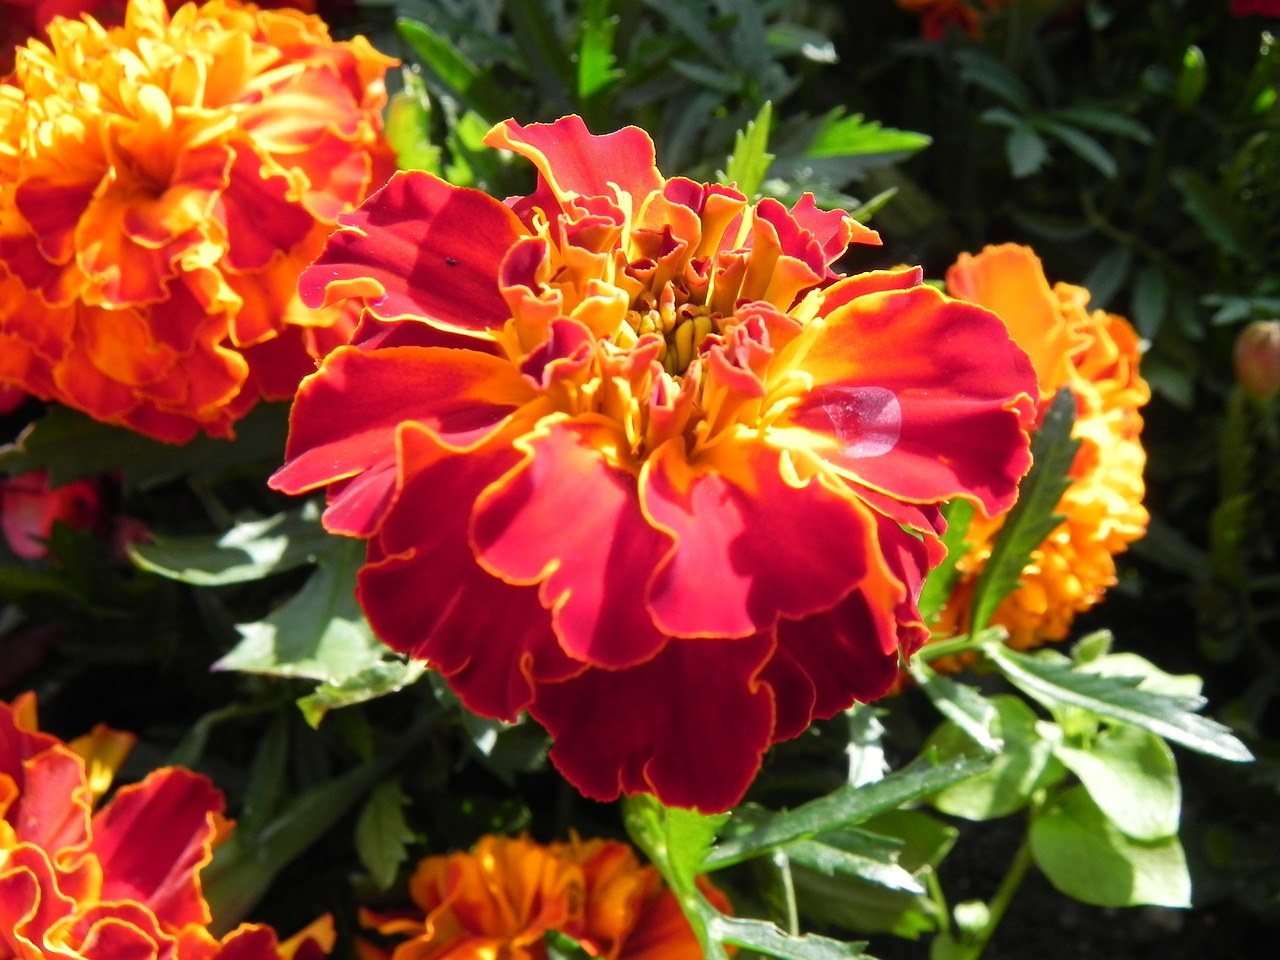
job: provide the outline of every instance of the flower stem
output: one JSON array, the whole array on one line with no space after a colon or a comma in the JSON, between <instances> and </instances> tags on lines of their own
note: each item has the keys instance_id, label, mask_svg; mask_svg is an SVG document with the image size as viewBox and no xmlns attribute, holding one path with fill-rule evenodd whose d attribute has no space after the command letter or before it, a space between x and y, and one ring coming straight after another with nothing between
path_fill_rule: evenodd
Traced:
<instances>
[{"instance_id":1,"label":"flower stem","mask_svg":"<svg viewBox=\"0 0 1280 960\"><path fill-rule=\"evenodd\" d=\"M988 919L984 926L970 937L966 937L954 960L978 960L982 954L1010 905L1032 863L1029 835L1024 835L1018 849L995 894L990 901Z\"/></svg>"}]
</instances>

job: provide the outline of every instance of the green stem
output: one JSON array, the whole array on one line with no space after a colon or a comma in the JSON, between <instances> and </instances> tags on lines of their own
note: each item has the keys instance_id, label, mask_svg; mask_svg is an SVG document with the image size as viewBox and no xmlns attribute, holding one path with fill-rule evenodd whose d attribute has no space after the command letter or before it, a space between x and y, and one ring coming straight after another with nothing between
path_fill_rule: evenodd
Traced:
<instances>
[{"instance_id":1,"label":"green stem","mask_svg":"<svg viewBox=\"0 0 1280 960\"><path fill-rule=\"evenodd\" d=\"M1024 837L1009 867L989 905L989 915L986 923L980 931L960 944L960 951L956 955L956 960L978 960L982 954L1010 905L1033 861L1028 835Z\"/></svg>"}]
</instances>

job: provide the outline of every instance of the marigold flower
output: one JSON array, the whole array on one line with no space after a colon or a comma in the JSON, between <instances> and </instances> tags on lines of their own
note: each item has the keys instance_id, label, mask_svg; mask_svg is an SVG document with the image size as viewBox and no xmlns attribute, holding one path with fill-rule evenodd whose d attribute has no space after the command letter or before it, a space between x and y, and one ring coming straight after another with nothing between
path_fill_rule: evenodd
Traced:
<instances>
[{"instance_id":1,"label":"marigold flower","mask_svg":"<svg viewBox=\"0 0 1280 960\"><path fill-rule=\"evenodd\" d=\"M33 40L19 50L12 83L0 85L0 380L164 441L185 442L201 431L223 437L257 400L288 398L319 356L347 339L354 317L340 309L310 311L298 301L294 284L300 269L315 257L340 212L354 207L388 174L392 161L380 133L385 71L394 61L377 54L363 38L335 44L320 19L292 10L262 10L230 0L185 5L171 19L162 0L132 0L122 27L107 29L92 19L52 21L48 45Z\"/></svg>"},{"instance_id":2,"label":"marigold flower","mask_svg":"<svg viewBox=\"0 0 1280 960\"><path fill-rule=\"evenodd\" d=\"M328 486L327 529L370 540L357 592L376 633L394 648L432 663L474 712L512 720L525 708L553 735L552 761L586 796L602 799L646 791L672 805L722 811L740 800L771 743L798 735L813 720L883 694L907 655L928 635L914 604L923 571L940 559L939 502L965 495L993 515L1010 504L1027 463L1034 371L996 316L925 286L918 268L843 277L831 268L850 243L879 239L843 212L820 212L808 194L789 210L772 198L751 204L734 188L661 177L650 138L637 127L592 137L577 116L547 124L499 123L486 141L528 157L540 174L535 193L503 202L423 173L401 173L343 223L300 283L305 301L321 305L358 297L366 308L353 345L337 349L298 390L284 465L271 484L294 494Z\"/></svg>"},{"instance_id":3,"label":"marigold flower","mask_svg":"<svg viewBox=\"0 0 1280 960\"><path fill-rule=\"evenodd\" d=\"M120 787L110 801L95 811L93 807L131 743L132 737L102 728L70 745L37 730L35 696L26 693L10 704L0 703L0 958L26 960L51 956L68 960L118 960L125 957L182 960L301 960L326 955L334 940L331 918L323 918L283 946L270 927L247 923L220 940L209 933L210 913L202 895L197 872L209 861L216 832L225 826L222 796L204 777L180 768L158 769L139 783Z\"/></svg>"},{"instance_id":4,"label":"marigold flower","mask_svg":"<svg viewBox=\"0 0 1280 960\"><path fill-rule=\"evenodd\" d=\"M919 19L922 36L929 40L939 40L952 30L958 30L972 37L981 36L981 18L983 12L994 12L1007 7L1017 0L960 0L894 0L900 8L916 14Z\"/></svg>"},{"instance_id":5,"label":"marigold flower","mask_svg":"<svg viewBox=\"0 0 1280 960\"><path fill-rule=\"evenodd\" d=\"M101 517L102 505L99 487L95 482L84 480L73 481L56 488L50 486L47 471L38 471L0 480L0 530L13 553L25 559L39 559L48 555L45 543L51 534L54 523L59 522L75 528L92 528Z\"/></svg>"},{"instance_id":6,"label":"marigold flower","mask_svg":"<svg viewBox=\"0 0 1280 960\"><path fill-rule=\"evenodd\" d=\"M631 848L620 842L599 839L542 845L526 839L486 836L469 852L422 859L409 882L409 893L418 910L391 913L361 910L361 924L393 938L405 938L386 952L364 943L361 960L482 960L499 957L509 960L546 960L544 936L554 930L575 938L591 955L612 960L702 960L701 947L675 899L653 866L641 866ZM702 891L723 913L729 910L727 899L709 883L700 881Z\"/></svg>"},{"instance_id":7,"label":"marigold flower","mask_svg":"<svg viewBox=\"0 0 1280 960\"><path fill-rule=\"evenodd\" d=\"M1038 257L1027 247L1010 244L987 247L978 255L962 254L946 275L948 292L992 309L1005 320L1015 340L1028 352L1039 376L1041 412L1063 386L1070 389L1076 397L1077 417L1072 435L1082 441L1070 472L1071 483L1056 506L1065 519L1033 554L1019 585L996 610L991 621L1008 628L1010 645L1020 648L1066 637L1076 615L1096 604L1116 581L1114 556L1144 534L1149 516L1143 506L1145 452L1139 438L1142 422L1138 409L1150 399L1150 390L1139 374L1139 339L1130 324L1119 316L1088 308L1089 291L1063 282L1050 287ZM935 632L943 636L967 630L972 591L1004 518L975 517L966 538L970 546L956 567L963 575L943 611Z\"/></svg>"},{"instance_id":8,"label":"marigold flower","mask_svg":"<svg viewBox=\"0 0 1280 960\"><path fill-rule=\"evenodd\" d=\"M1256 15L1272 17L1280 17L1280 0L1230 0L1230 12L1236 16Z\"/></svg>"}]
</instances>

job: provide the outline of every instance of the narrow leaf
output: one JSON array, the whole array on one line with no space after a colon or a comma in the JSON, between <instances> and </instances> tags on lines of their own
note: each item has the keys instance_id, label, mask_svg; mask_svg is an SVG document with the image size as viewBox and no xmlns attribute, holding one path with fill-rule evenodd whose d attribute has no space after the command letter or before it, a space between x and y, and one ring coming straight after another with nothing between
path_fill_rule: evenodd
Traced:
<instances>
[{"instance_id":1,"label":"narrow leaf","mask_svg":"<svg viewBox=\"0 0 1280 960\"><path fill-rule=\"evenodd\" d=\"M976 633L987 625L991 616L1002 600L1018 586L1019 579L1033 552L1063 519L1053 511L1070 482L1067 475L1080 442L1071 438L1075 409L1074 395L1065 386L1052 401L1032 439L1033 466L1020 485L1018 501L1005 517L988 559L979 576L975 589L970 633Z\"/></svg>"},{"instance_id":2,"label":"narrow leaf","mask_svg":"<svg viewBox=\"0 0 1280 960\"><path fill-rule=\"evenodd\" d=\"M1003 741L992 732L998 715L995 705L972 687L939 674L920 658L912 658L909 664L910 673L918 685L929 697L936 709L987 754L996 754L1003 748Z\"/></svg>"},{"instance_id":3,"label":"narrow leaf","mask_svg":"<svg viewBox=\"0 0 1280 960\"><path fill-rule=\"evenodd\" d=\"M1204 705L1204 698L1167 695L1137 688L1141 678L1108 676L1076 668L1071 661L1052 651L1042 651L1034 655L1014 651L997 642L983 646L984 653L1011 682L1051 711L1064 706L1080 708L1100 716L1136 726L1195 751L1230 761L1245 762L1254 759L1248 749L1226 726L1194 712Z\"/></svg>"},{"instance_id":4,"label":"narrow leaf","mask_svg":"<svg viewBox=\"0 0 1280 960\"><path fill-rule=\"evenodd\" d=\"M816 935L793 936L785 933L770 922L721 916L717 916L711 926L711 933L721 942L743 947L780 960L873 960L864 952L865 942L847 943Z\"/></svg>"},{"instance_id":5,"label":"narrow leaf","mask_svg":"<svg viewBox=\"0 0 1280 960\"><path fill-rule=\"evenodd\" d=\"M756 197L774 156L767 152L771 115L771 103L765 102L755 119L747 124L746 129L736 132L734 150L727 163L724 180L728 184L734 184L748 198Z\"/></svg>"},{"instance_id":6,"label":"narrow leaf","mask_svg":"<svg viewBox=\"0 0 1280 960\"><path fill-rule=\"evenodd\" d=\"M577 94L580 99L586 100L598 94L623 76L623 72L615 68L613 46L620 17L610 12L611 0L588 0L582 12L582 34L578 52Z\"/></svg>"},{"instance_id":7,"label":"narrow leaf","mask_svg":"<svg viewBox=\"0 0 1280 960\"><path fill-rule=\"evenodd\" d=\"M948 503L942 510L947 525L942 541L947 553L942 562L928 573L917 604L925 624L933 622L950 596L960 576L956 566L965 553L966 543L965 539L977 507L970 501L958 498Z\"/></svg>"}]
</instances>

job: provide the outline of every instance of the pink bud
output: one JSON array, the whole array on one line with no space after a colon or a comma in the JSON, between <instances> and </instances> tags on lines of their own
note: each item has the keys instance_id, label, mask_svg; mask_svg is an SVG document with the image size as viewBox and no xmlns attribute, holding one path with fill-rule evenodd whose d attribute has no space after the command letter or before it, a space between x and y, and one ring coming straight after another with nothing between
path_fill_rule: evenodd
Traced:
<instances>
[{"instance_id":1,"label":"pink bud","mask_svg":"<svg viewBox=\"0 0 1280 960\"><path fill-rule=\"evenodd\" d=\"M1246 392L1260 399L1268 399L1280 389L1280 320L1252 321L1237 338L1234 355L1236 375L1239 382Z\"/></svg>"}]
</instances>

